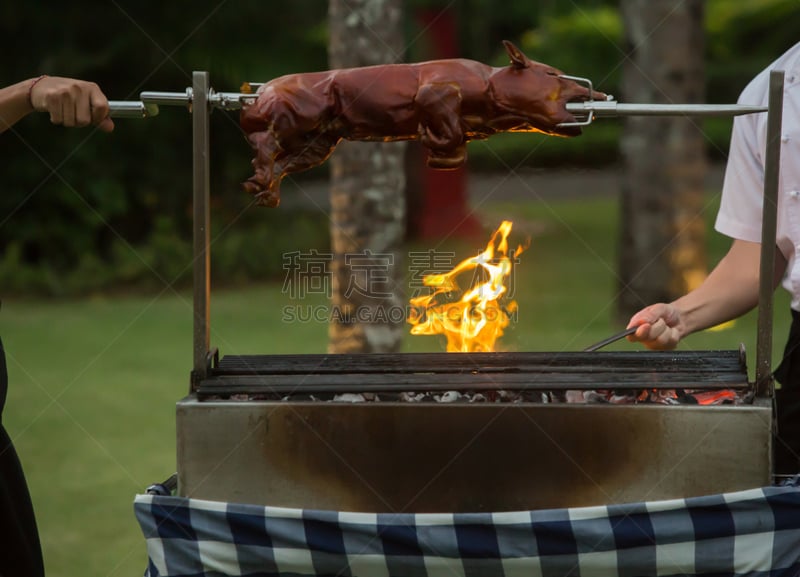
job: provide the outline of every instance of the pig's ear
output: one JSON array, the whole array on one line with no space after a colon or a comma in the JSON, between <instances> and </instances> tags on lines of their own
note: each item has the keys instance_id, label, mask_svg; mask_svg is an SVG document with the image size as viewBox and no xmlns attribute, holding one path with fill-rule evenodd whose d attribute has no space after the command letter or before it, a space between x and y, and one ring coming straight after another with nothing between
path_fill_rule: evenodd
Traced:
<instances>
[{"instance_id":1,"label":"pig's ear","mask_svg":"<svg viewBox=\"0 0 800 577\"><path fill-rule=\"evenodd\" d=\"M512 68L522 69L527 67L529 63L528 59L514 44L507 40L503 40L504 45L510 58Z\"/></svg>"}]
</instances>

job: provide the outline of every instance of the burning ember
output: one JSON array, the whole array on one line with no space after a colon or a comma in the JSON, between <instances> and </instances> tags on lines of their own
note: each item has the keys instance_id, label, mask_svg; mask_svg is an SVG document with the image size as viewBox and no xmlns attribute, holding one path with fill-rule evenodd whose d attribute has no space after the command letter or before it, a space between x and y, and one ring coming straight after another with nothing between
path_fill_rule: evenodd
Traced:
<instances>
[{"instance_id":1,"label":"burning ember","mask_svg":"<svg viewBox=\"0 0 800 577\"><path fill-rule=\"evenodd\" d=\"M248 394L232 395L226 399L237 401L270 400L351 403L401 402L406 403L477 404L485 403L536 404L601 404L624 405L644 404L651 405L736 405L749 404L750 398L733 390L712 391L681 389L646 389L638 391L583 390L520 391L498 390L472 391L458 391L454 390L437 393L427 392L377 393L304 394L300 393L289 395ZM218 396L213 400L224 400Z\"/></svg>"},{"instance_id":2,"label":"burning ember","mask_svg":"<svg viewBox=\"0 0 800 577\"><path fill-rule=\"evenodd\" d=\"M679 389L645 389L638 391L588 390L567 390L562 400L568 403L596 403L627 404L706 405L741 404L746 400L735 391L730 389L714 391Z\"/></svg>"},{"instance_id":3,"label":"burning ember","mask_svg":"<svg viewBox=\"0 0 800 577\"><path fill-rule=\"evenodd\" d=\"M516 310L516 302L512 300L502 305L500 300L508 291L506 284L511 272L513 258L524 250L520 245L509 256L507 240L512 228L511 221L503 221L500 226L493 234L484 251L478 255L464 260L447 273L426 275L422 283L433 290L430 294L410 299L412 309L407 320L412 325L411 334L418 335L445 334L448 352L494 352L496 342L510 322L510 314ZM472 285L458 296L460 290L457 277L470 274Z\"/></svg>"}]
</instances>

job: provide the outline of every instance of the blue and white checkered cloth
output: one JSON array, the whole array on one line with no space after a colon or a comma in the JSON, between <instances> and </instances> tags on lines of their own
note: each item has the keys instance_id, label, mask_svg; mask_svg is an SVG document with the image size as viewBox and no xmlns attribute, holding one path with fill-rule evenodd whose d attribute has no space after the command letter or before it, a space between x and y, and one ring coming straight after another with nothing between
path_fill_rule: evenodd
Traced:
<instances>
[{"instance_id":1,"label":"blue and white checkered cloth","mask_svg":"<svg viewBox=\"0 0 800 577\"><path fill-rule=\"evenodd\" d=\"M770 487L705 497L605 506L518 512L459 514L375 514L280 508L149 495L136 496L134 508L146 540L149 577L251 576L466 577L601 577L676 576L680 575L786 577L800 575L800 487Z\"/></svg>"}]
</instances>

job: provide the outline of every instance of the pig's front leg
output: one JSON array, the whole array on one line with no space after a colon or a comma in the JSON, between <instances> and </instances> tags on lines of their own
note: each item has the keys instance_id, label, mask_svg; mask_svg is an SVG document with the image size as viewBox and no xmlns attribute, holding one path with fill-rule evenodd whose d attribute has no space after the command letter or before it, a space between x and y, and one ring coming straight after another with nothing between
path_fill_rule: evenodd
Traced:
<instances>
[{"instance_id":1,"label":"pig's front leg","mask_svg":"<svg viewBox=\"0 0 800 577\"><path fill-rule=\"evenodd\" d=\"M420 86L415 99L415 103L420 117L418 129L420 142L430 151L428 166L441 169L452 169L463 165L466 159L466 143L461 124L461 89L457 83L433 83Z\"/></svg>"}]
</instances>

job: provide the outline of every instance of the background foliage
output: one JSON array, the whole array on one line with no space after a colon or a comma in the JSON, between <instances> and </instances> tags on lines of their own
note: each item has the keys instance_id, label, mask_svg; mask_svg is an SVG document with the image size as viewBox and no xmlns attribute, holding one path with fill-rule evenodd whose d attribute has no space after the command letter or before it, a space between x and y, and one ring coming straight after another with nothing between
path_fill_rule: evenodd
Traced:
<instances>
[{"instance_id":1,"label":"background foliage","mask_svg":"<svg viewBox=\"0 0 800 577\"><path fill-rule=\"evenodd\" d=\"M143 539L130 510L132 495L172 472L175 464L174 402L187 391L191 352L191 296L168 288L162 282L187 283L190 269L191 123L187 112L165 107L159 117L146 121L120 120L113 135L57 129L35 114L0 137L3 173L0 201L0 289L4 302L2 320L12 385L4 421L23 460L34 502L50 575L140 575L145 563ZM235 90L242 80L263 80L285 73L326 68L326 1L196 0L192 2L32 0L0 3L0 85L46 73L95 79L113 100L135 99L141 90L181 91L191 83L191 70L209 70L216 90ZM233 291L215 290L221 284L282 276L281 254L309 247L324 249L329 226L324 211L295 208L287 201L301 198L306 177L284 184L286 205L275 211L252 208L237 184L248 176L250 154L232 114L212 114L214 324L213 342L228 354L324 352L327 340L324 324L282 322L281 306L287 299L277 282ZM613 200L559 204L538 200L528 206L479 206L491 224L513 212L519 234L527 226L538 233L535 248L525 254L520 285L522 320L508 334L507 346L520 350L576 351L616 330L606 313L614 290L614 234L618 212ZM501 65L500 39L516 40L532 57L595 80L600 88L614 93L622 51L616 44L616 3L610 0L466 1L439 3L457 10L463 55ZM753 73L797 39L796 0L708 0L709 101L732 101ZM470 150L470 169L505 170L520 163L534 164L615 162L616 123L599 123L575 140L543 138L533 152L526 138L493 138L491 147ZM752 314L724 333L704 331L681 344L698 349L728 348L744 341L753 352L754 325ZM133 290L143 293L124 298L95 297L48 302L21 300L9 292L70 295L111 290ZM409 17L407 58L412 61L423 39ZM440 350L439 339L407 339L409 350ZM725 250L724 239L712 237L711 255L717 257ZM776 315L775 335L785 335L787 315ZM417 0L408 2L409 11L437 3ZM777 311L788 308L784 291L779 291ZM472 247L452 247L456 254L473 254ZM712 218L717 206L709 202L707 217ZM625 340L610 347L630 350Z\"/></svg>"},{"instance_id":2,"label":"background foliage","mask_svg":"<svg viewBox=\"0 0 800 577\"><path fill-rule=\"evenodd\" d=\"M191 122L184 109L163 107L160 116L145 121L119 120L114 134L54 129L43 115L32 115L0 138L0 153L3 159L3 192L0 196L0 284L4 291L64 295L123 288L132 289L186 283L190 268ZM327 68L326 2L303 0L279 4L240 0L199 0L190 4L148 1L61 2L33 1L0 4L0 49L5 56L0 82L5 85L43 73L94 79L114 101L136 99L142 90L182 91L191 84L192 70L209 70L214 88L234 92L243 80L262 81L282 74ZM616 94L623 55L621 24L615 1L543 2L509 1L500 9L490 0L467 0L457 3L415 0L407 4L407 60L415 60L426 40L413 17L418 10L449 7L457 21L462 55L499 65L504 63L500 39L515 40L532 58L555 65L568 73L591 78L600 89ZM292 250L327 247L327 219L317 211L307 215L295 210L254 209L238 184L249 175L250 152L233 113L212 114L213 272L218 283L270 278L280 271L281 251L290 242ZM795 41L799 20L794 0L708 1L708 102L732 102L752 75ZM522 139L494 137L490 151L481 142L470 147L470 169L506 170L509 165L594 164L616 162L618 126L593 127L577 140L547 139L532 153ZM726 150L727 125L707 128L713 152ZM295 180L324 175L324 169Z\"/></svg>"}]
</instances>

